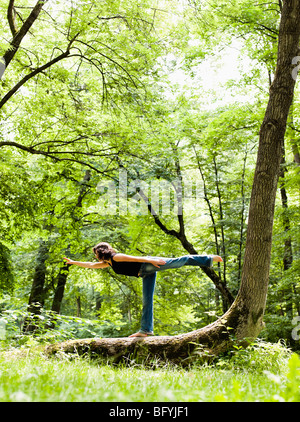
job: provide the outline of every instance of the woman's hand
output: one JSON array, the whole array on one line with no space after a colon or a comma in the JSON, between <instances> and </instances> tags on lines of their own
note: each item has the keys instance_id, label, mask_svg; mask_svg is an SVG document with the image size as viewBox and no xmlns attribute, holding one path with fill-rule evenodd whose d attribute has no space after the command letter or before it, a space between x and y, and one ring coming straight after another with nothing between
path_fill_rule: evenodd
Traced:
<instances>
[{"instance_id":1,"label":"woman's hand","mask_svg":"<svg viewBox=\"0 0 300 422\"><path fill-rule=\"evenodd\" d=\"M72 265L70 264L74 264L75 261L72 260L68 258L64 257L63 259L67 262L65 263Z\"/></svg>"},{"instance_id":2,"label":"woman's hand","mask_svg":"<svg viewBox=\"0 0 300 422\"><path fill-rule=\"evenodd\" d=\"M157 258L155 259L151 259L149 262L156 267L158 267L159 269L160 266L165 264L167 262L163 259L161 258Z\"/></svg>"}]
</instances>

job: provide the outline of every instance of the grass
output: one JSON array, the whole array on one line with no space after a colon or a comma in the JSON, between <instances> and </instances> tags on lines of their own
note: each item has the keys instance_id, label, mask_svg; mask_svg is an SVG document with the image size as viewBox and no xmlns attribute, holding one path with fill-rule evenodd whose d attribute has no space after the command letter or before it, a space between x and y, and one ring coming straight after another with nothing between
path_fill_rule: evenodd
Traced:
<instances>
[{"instance_id":1,"label":"grass","mask_svg":"<svg viewBox=\"0 0 300 422\"><path fill-rule=\"evenodd\" d=\"M259 342L244 350L237 350L235 354L221 358L214 364L202 366L196 363L187 369L165 364L157 364L154 369L148 369L132 361L131 365L115 367L107 363L93 361L83 358L68 359L63 356L59 358L46 358L37 348L29 349L9 349L0 351L0 402L216 402L220 401L235 402L300 401L300 358L282 345Z\"/></svg>"}]
</instances>

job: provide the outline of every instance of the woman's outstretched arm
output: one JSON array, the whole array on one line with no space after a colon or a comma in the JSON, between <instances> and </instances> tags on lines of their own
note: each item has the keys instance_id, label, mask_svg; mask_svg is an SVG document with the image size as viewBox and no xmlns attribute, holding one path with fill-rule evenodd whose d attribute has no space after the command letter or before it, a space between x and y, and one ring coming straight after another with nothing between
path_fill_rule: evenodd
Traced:
<instances>
[{"instance_id":1,"label":"woman's outstretched arm","mask_svg":"<svg viewBox=\"0 0 300 422\"><path fill-rule=\"evenodd\" d=\"M85 262L75 261L65 257L64 259L68 265L75 265L80 267L87 268L95 269L104 268L108 267L110 265L107 263L102 261L98 262Z\"/></svg>"}]
</instances>

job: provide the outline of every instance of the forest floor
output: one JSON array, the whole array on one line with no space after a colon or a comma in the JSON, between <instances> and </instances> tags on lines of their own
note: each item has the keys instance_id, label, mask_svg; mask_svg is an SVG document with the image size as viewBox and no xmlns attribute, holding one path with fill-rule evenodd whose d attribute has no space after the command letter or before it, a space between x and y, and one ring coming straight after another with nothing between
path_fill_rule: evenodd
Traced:
<instances>
[{"instance_id":1,"label":"forest floor","mask_svg":"<svg viewBox=\"0 0 300 422\"><path fill-rule=\"evenodd\" d=\"M72 358L62 355L58 358L47 358L38 347L18 349L14 348L0 349L0 402L7 402L202 402L300 402L300 359L298 354L292 352L280 343L273 344L260 341L244 350L238 350L233 354L224 356L212 364L200 365L197 361L187 369L165 363L153 362L151 369L132 361L125 365L114 366L108 362L93 361L82 357Z\"/></svg>"}]
</instances>

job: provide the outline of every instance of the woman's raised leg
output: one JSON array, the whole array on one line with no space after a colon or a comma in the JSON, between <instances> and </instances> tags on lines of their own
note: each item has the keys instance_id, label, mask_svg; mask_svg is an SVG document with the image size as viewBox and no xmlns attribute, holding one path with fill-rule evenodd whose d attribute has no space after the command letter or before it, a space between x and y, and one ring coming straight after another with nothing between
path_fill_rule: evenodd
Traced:
<instances>
[{"instance_id":1,"label":"woman's raised leg","mask_svg":"<svg viewBox=\"0 0 300 422\"><path fill-rule=\"evenodd\" d=\"M181 257L175 258L163 258L166 263L157 267L150 263L143 263L140 272L142 276L158 271L163 271L169 269L174 269L179 268L186 265L197 266L201 267L202 266L208 267L212 266L213 262L218 258L220 259L219 263L223 258L211 255L186 255Z\"/></svg>"}]
</instances>

